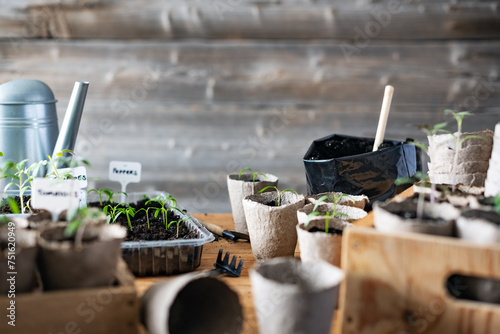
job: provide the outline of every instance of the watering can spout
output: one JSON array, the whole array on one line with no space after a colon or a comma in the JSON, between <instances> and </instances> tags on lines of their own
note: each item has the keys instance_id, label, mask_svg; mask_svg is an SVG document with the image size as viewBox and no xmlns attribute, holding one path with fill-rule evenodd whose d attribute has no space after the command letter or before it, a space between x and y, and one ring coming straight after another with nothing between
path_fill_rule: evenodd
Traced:
<instances>
[{"instance_id":1,"label":"watering can spout","mask_svg":"<svg viewBox=\"0 0 500 334\"><path fill-rule=\"evenodd\" d=\"M65 114L57 140L53 150L53 157L64 150L74 150L77 135L87 92L89 83L87 82L75 82L66 113Z\"/></svg>"}]
</instances>

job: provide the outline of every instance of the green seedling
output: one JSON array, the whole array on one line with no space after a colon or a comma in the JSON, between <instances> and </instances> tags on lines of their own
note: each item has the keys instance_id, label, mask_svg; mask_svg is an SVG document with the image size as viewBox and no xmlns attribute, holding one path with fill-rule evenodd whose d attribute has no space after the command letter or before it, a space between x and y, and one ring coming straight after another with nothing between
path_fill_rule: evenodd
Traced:
<instances>
[{"instance_id":1,"label":"green seedling","mask_svg":"<svg viewBox=\"0 0 500 334\"><path fill-rule=\"evenodd\" d=\"M18 188L19 192L20 203L21 209L21 213L25 213L24 193L30 188L30 184L33 178L27 177L25 179L26 171L25 164L29 159L25 159L18 163L16 163L9 161L6 165L6 169L12 169L16 171L13 174L8 172L4 173L6 177L10 177L13 181L9 183L5 186L4 191L13 186Z\"/></svg>"},{"instance_id":2,"label":"green seedling","mask_svg":"<svg viewBox=\"0 0 500 334\"><path fill-rule=\"evenodd\" d=\"M267 181L267 176L265 173L259 172L253 172L252 169L247 167L248 168L243 168L239 173L238 178L241 179L241 177L246 170L252 174L252 182L256 182L257 177L260 175L264 176Z\"/></svg>"},{"instance_id":3,"label":"green seedling","mask_svg":"<svg viewBox=\"0 0 500 334\"><path fill-rule=\"evenodd\" d=\"M150 209L154 211L154 217L157 218L161 212L162 216L162 219L165 224L166 228L168 228L167 217L169 209L171 211L175 209L181 211L176 207L177 201L170 195L166 196L160 195L155 198L148 200L145 205L152 203L158 203L160 207L150 207L146 210L146 214L148 223L148 229L149 227L149 211Z\"/></svg>"},{"instance_id":4,"label":"green seedling","mask_svg":"<svg viewBox=\"0 0 500 334\"><path fill-rule=\"evenodd\" d=\"M100 189L91 189L86 193L89 194L95 192L98 194L99 200L100 205L102 206L104 202L103 203L102 195L104 194L106 195L108 199L107 200L108 203L114 203L114 196L120 194L124 194L127 198L128 196L129 195L125 192L113 192L111 189L107 188L104 188Z\"/></svg>"},{"instance_id":5,"label":"green seedling","mask_svg":"<svg viewBox=\"0 0 500 334\"><path fill-rule=\"evenodd\" d=\"M115 223L118 217L123 213L120 209L120 207L125 203L119 203L115 205L109 204L103 207L103 211L107 216L107 223Z\"/></svg>"},{"instance_id":6,"label":"green seedling","mask_svg":"<svg viewBox=\"0 0 500 334\"><path fill-rule=\"evenodd\" d=\"M449 132L443 128L446 127L448 123L447 122L443 122L435 125L431 128L428 124L422 125L417 125L417 128L425 132L429 139L430 140L432 140L432 137L440 132L446 133L450 133ZM428 146L422 143L414 142L410 142L408 143L418 147L428 154Z\"/></svg>"},{"instance_id":7,"label":"green seedling","mask_svg":"<svg viewBox=\"0 0 500 334\"><path fill-rule=\"evenodd\" d=\"M87 160L77 157L75 153L70 150L65 149L58 153L57 153L55 157L51 157L50 155L47 155L48 161L46 160L40 162L50 166L50 172L45 177L53 177L58 179L65 180L71 178L71 172L69 171L61 172L57 167L61 165L66 165L71 168L79 166L84 165L88 167L90 164ZM64 153L68 153L69 155L65 157Z\"/></svg>"},{"instance_id":8,"label":"green seedling","mask_svg":"<svg viewBox=\"0 0 500 334\"><path fill-rule=\"evenodd\" d=\"M298 195L298 194L295 190L289 189L285 189L281 191L275 186L267 186L259 191L259 193L263 193L264 192L268 189L275 189L278 195L277 206L281 206L281 195L285 192L292 192Z\"/></svg>"},{"instance_id":9,"label":"green seedling","mask_svg":"<svg viewBox=\"0 0 500 334\"><path fill-rule=\"evenodd\" d=\"M135 217L136 211L133 207L127 206L122 206L117 209L122 213L125 214L127 219L128 225L130 229L131 231L132 229L131 216L133 219L134 215ZM119 203L123 205L125 204L123 203ZM149 223L148 226L149 228Z\"/></svg>"},{"instance_id":10,"label":"green seedling","mask_svg":"<svg viewBox=\"0 0 500 334\"><path fill-rule=\"evenodd\" d=\"M346 194L342 193L339 195L333 194L333 198L327 195L325 195L319 198L316 202L311 213L307 217L306 221L304 225L307 226L310 222L313 217L321 214L317 209L320 204L326 200L331 199L334 205L334 209L330 212L326 212L325 217L326 215L325 222L325 233L329 233L329 220L332 218L348 218L348 215L337 211L337 206L340 202L342 198L347 197L352 197ZM351 198L351 202L355 203L355 200Z\"/></svg>"},{"instance_id":11,"label":"green seedling","mask_svg":"<svg viewBox=\"0 0 500 334\"><path fill-rule=\"evenodd\" d=\"M187 221L189 219L183 219L185 218L181 219L180 219L176 221L170 221L172 222L168 223L167 228L171 226L171 225L175 223L177 225L176 228L177 228L176 237L177 239L179 236L179 229L180 225L183 221Z\"/></svg>"}]
</instances>

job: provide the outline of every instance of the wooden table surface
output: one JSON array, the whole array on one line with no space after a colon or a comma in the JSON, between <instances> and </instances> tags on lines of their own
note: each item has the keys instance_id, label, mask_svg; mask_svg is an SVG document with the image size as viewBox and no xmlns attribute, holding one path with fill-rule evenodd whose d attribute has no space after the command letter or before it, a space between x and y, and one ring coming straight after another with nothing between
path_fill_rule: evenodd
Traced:
<instances>
[{"instance_id":1,"label":"wooden table surface","mask_svg":"<svg viewBox=\"0 0 500 334\"><path fill-rule=\"evenodd\" d=\"M238 241L236 242L216 237L216 240L203 246L203 252L200 267L196 270L202 270L213 269L213 264L216 260L219 249L223 248L224 252L229 251L231 255L236 255L244 260L243 270L240 277L236 278L224 277L220 278L226 282L239 296L240 302L243 308L243 313L244 319L242 333L247 334L259 334L257 322L256 313L254 308L249 275L249 271L255 263L249 242ZM202 220L216 224L230 230L234 229L234 223L231 214L192 214L197 219ZM152 277L136 278L135 283L138 294L141 295L152 285L157 282L168 279L172 277L158 276L160 277ZM298 245L294 256L299 258ZM338 333L336 329L332 329L332 333ZM142 327L142 333L147 333ZM339 324L334 320L334 324Z\"/></svg>"}]
</instances>

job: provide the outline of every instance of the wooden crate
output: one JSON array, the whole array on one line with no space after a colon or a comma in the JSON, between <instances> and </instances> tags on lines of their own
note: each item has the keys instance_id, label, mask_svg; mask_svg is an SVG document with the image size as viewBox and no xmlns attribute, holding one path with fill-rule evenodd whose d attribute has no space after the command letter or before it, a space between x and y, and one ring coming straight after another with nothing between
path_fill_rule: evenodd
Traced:
<instances>
[{"instance_id":1,"label":"wooden crate","mask_svg":"<svg viewBox=\"0 0 500 334\"><path fill-rule=\"evenodd\" d=\"M488 334L500 333L500 305L456 299L449 294L445 286L447 278L453 274L494 278L500 280L500 246L487 247L475 245L453 238L417 234L393 235L379 232L372 228L364 227L357 227L347 230L342 250L342 263L347 277L341 289L340 304L343 334L386 333L404 334L411 333L454 333Z\"/></svg>"},{"instance_id":2,"label":"wooden crate","mask_svg":"<svg viewBox=\"0 0 500 334\"><path fill-rule=\"evenodd\" d=\"M17 294L15 298L16 312L15 328L8 324L9 319L5 317L5 313L11 299L4 296L0 297L0 306L3 316L0 322L0 333L33 333L56 334L92 333L93 334L104 333L138 334L139 318L139 304L134 284L134 278L127 269L125 262L120 262L117 271L117 285L97 288L74 290L63 290L37 293Z\"/></svg>"}]
</instances>

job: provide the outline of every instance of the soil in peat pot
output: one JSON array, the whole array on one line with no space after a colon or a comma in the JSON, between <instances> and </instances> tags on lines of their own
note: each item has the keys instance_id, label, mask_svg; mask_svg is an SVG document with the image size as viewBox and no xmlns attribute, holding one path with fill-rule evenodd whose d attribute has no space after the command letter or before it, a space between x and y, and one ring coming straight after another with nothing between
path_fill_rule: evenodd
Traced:
<instances>
[{"instance_id":1,"label":"soil in peat pot","mask_svg":"<svg viewBox=\"0 0 500 334\"><path fill-rule=\"evenodd\" d=\"M158 213L158 217L154 217L154 209L149 209L149 229L145 211L136 212L135 217L130 217L132 228L131 230L128 223L126 215L123 213L117 218L116 222L127 228L127 235L124 241L149 241L170 240L195 239L199 237L195 231L191 231L186 225L184 221L179 224L179 233L177 238L177 224L173 223L167 229L166 226L169 222L181 220L183 218L169 210L167 216L167 224L164 223L162 213ZM146 206L145 204L149 199L145 199L134 203L128 204L137 211L143 208L154 207L159 208L161 204L153 202ZM88 203L88 207L103 207L110 203L104 203L100 206L99 202Z\"/></svg>"},{"instance_id":2,"label":"soil in peat pot","mask_svg":"<svg viewBox=\"0 0 500 334\"><path fill-rule=\"evenodd\" d=\"M410 212L406 211L391 211L391 213L392 213L406 219L416 219L418 214L414 211ZM428 215L424 214L421 218L422 221L432 223L444 223L445 221L444 219L440 218L432 217Z\"/></svg>"},{"instance_id":3,"label":"soil in peat pot","mask_svg":"<svg viewBox=\"0 0 500 334\"><path fill-rule=\"evenodd\" d=\"M334 229L329 227L328 234L339 235L341 236L343 231L341 230ZM310 229L309 228L308 232L321 232L325 233L325 231L324 229L320 229L316 227L314 227Z\"/></svg>"},{"instance_id":4,"label":"soil in peat pot","mask_svg":"<svg viewBox=\"0 0 500 334\"><path fill-rule=\"evenodd\" d=\"M4 199L0 202L0 214L11 214L13 213L8 202ZM23 201L25 206L27 205L32 209L30 210L26 209L24 213L39 213L41 210L31 208L30 204L29 200L30 201L31 197L29 196L23 196ZM19 195L13 198L16 202L19 208L21 208L21 204Z\"/></svg>"}]
</instances>

